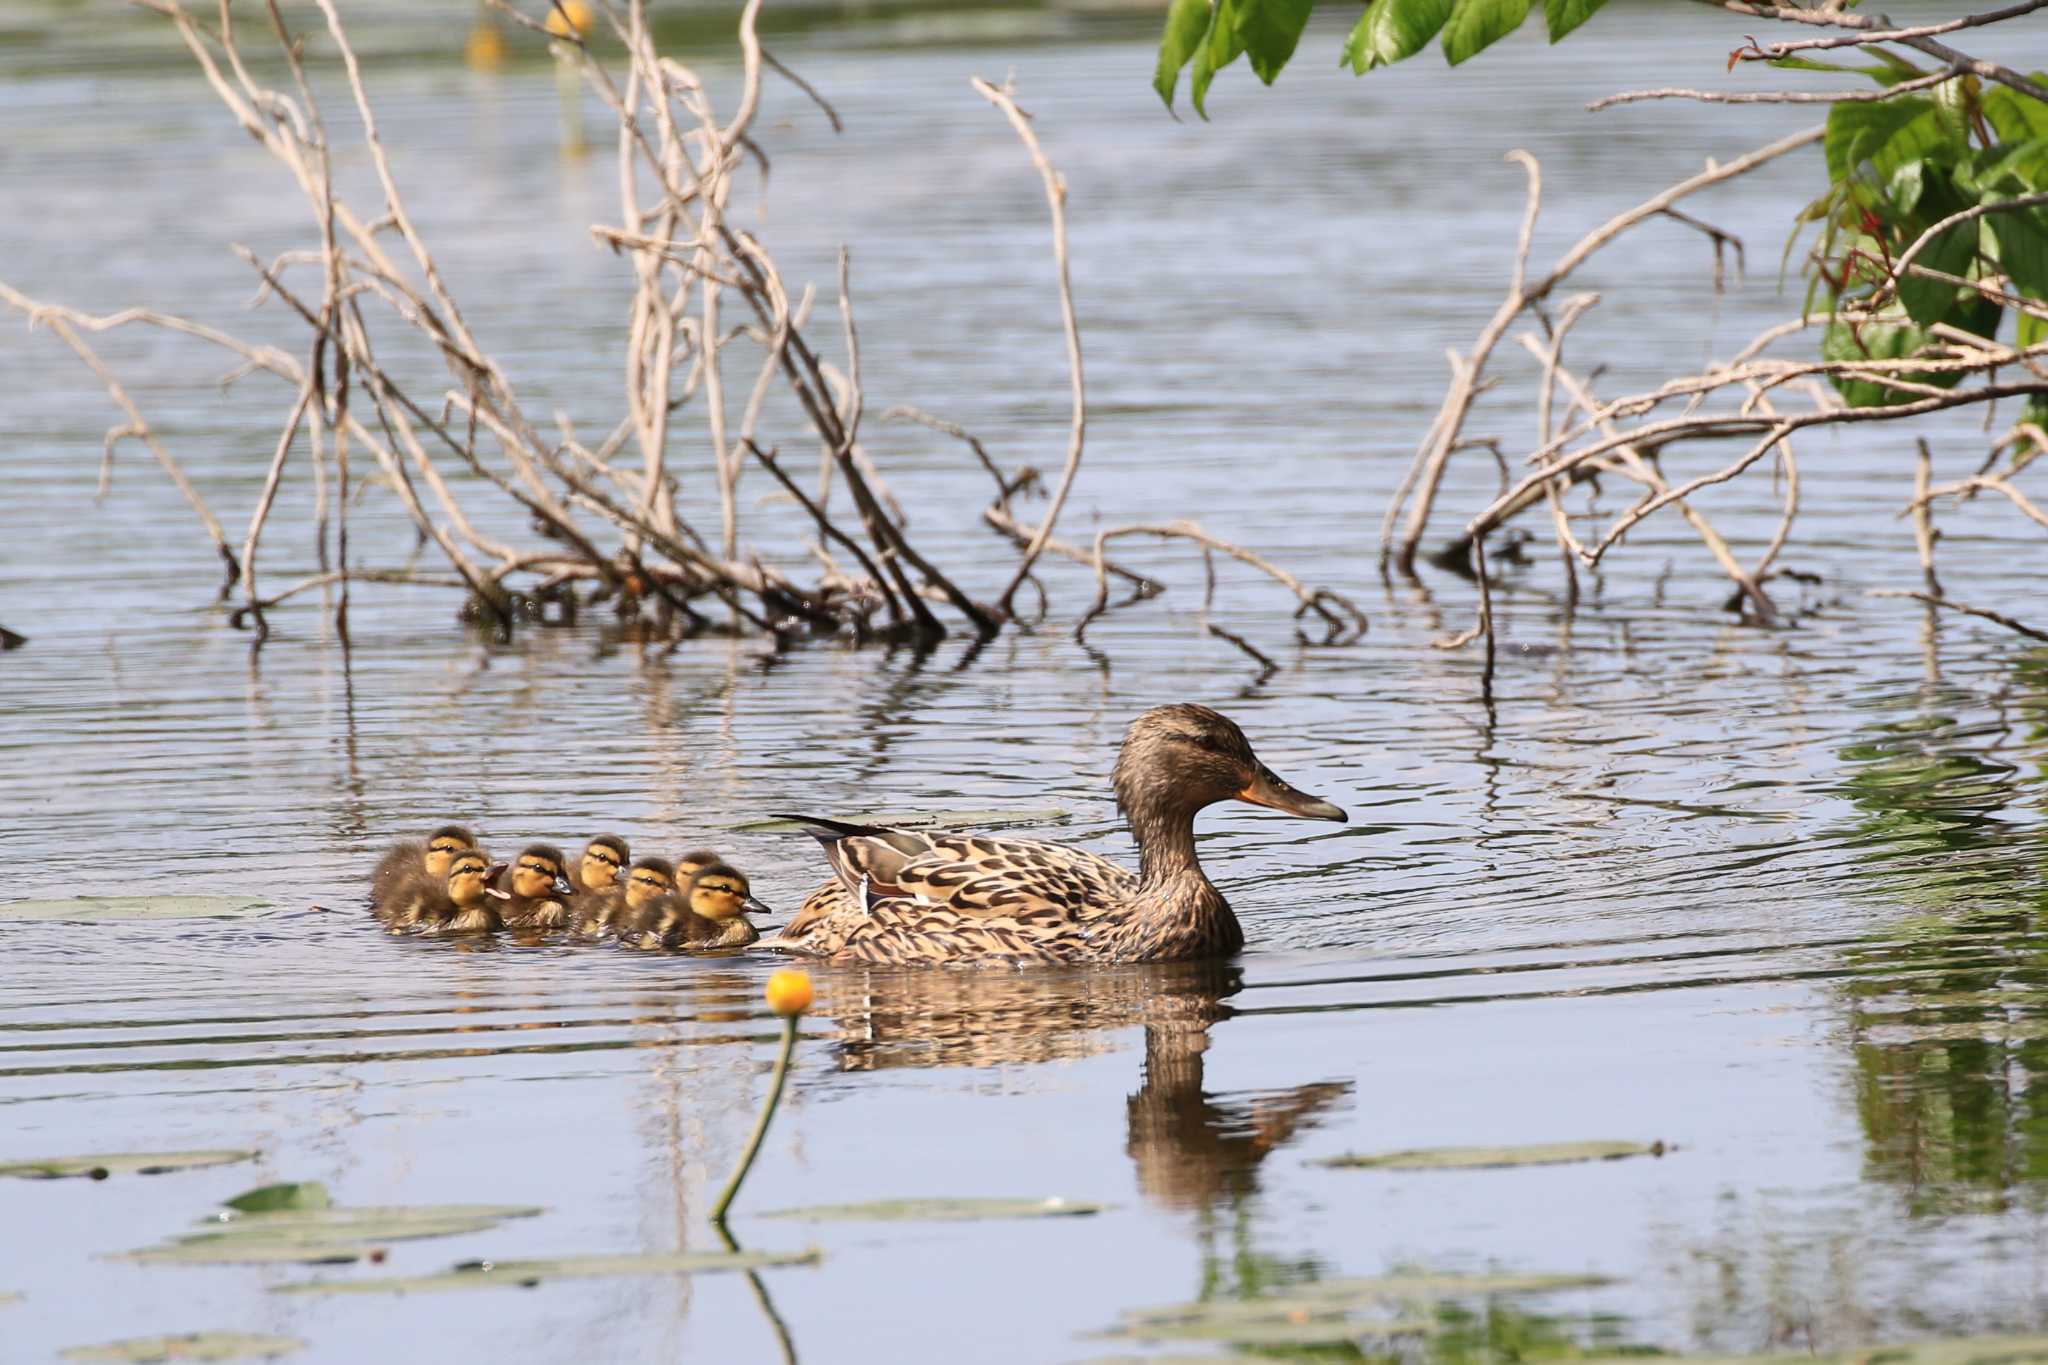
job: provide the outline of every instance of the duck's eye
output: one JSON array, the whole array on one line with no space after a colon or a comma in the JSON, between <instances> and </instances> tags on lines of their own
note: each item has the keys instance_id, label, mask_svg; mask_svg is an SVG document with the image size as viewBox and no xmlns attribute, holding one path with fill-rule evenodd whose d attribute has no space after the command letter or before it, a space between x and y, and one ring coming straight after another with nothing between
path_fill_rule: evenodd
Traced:
<instances>
[{"instance_id":1,"label":"duck's eye","mask_svg":"<svg viewBox=\"0 0 2048 1365\"><path fill-rule=\"evenodd\" d=\"M590 859L598 861L614 869L618 868L622 865L620 860L607 851L600 849L592 849L585 855Z\"/></svg>"}]
</instances>

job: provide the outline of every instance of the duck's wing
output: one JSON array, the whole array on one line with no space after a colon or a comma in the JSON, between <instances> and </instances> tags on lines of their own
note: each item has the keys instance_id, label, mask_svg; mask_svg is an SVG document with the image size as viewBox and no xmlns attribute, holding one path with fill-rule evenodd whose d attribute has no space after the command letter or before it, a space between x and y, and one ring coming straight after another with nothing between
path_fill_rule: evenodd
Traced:
<instances>
[{"instance_id":1,"label":"duck's wing","mask_svg":"<svg viewBox=\"0 0 2048 1365\"><path fill-rule=\"evenodd\" d=\"M934 837L929 851L902 864L889 882L878 879L870 883L870 899L903 898L922 906L941 907L971 918L1011 917L1027 920L1080 919L1089 906L1102 906L1125 898L1136 889L1137 879L1122 866L1093 853L1046 841L951 835Z\"/></svg>"}]
</instances>

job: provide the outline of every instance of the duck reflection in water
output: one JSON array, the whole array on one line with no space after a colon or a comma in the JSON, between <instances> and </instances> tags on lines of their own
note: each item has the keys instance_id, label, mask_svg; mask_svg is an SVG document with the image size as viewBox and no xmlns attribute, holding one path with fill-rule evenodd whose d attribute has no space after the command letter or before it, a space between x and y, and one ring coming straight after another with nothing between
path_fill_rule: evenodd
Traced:
<instances>
[{"instance_id":1,"label":"duck reflection in water","mask_svg":"<svg viewBox=\"0 0 2048 1365\"><path fill-rule=\"evenodd\" d=\"M834 1022L834 1057L843 1071L913 1067L983 1067L1072 1060L1117 1050L1119 1029L1144 1028L1144 1056L1138 1089L1127 1098L1127 1150L1143 1196L1161 1207L1199 1211L1238 1203L1257 1191L1257 1171L1265 1158L1331 1115L1354 1089L1351 1080L1334 1079L1286 1088L1218 1094L1205 1090L1205 1058L1212 1028L1237 1012L1226 1001L1243 988L1242 971L1228 963L1184 963L1056 973L937 972L917 969L848 970L820 975L818 1016Z\"/></svg>"}]
</instances>

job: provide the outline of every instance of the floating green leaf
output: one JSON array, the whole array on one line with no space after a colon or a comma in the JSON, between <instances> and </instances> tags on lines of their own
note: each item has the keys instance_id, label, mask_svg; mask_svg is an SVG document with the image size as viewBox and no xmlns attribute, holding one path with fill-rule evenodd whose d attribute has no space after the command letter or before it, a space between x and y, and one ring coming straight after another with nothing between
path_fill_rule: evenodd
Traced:
<instances>
[{"instance_id":1,"label":"floating green leaf","mask_svg":"<svg viewBox=\"0 0 2048 1365\"><path fill-rule=\"evenodd\" d=\"M445 1273L421 1276L307 1281L274 1286L273 1293L339 1295L429 1292L483 1288L529 1287L550 1279L607 1277L652 1274L691 1274L817 1264L822 1254L813 1248L794 1253L756 1252L704 1252L597 1255L464 1263Z\"/></svg>"},{"instance_id":2,"label":"floating green leaf","mask_svg":"<svg viewBox=\"0 0 2048 1365\"><path fill-rule=\"evenodd\" d=\"M325 1186L317 1182L274 1184L256 1188L224 1202L226 1208L248 1214L284 1211L326 1210L331 1202Z\"/></svg>"},{"instance_id":3,"label":"floating green leaf","mask_svg":"<svg viewBox=\"0 0 2048 1365\"><path fill-rule=\"evenodd\" d=\"M1356 24L1347 41L1342 58L1358 74L1403 60L1421 50L1441 31L1450 16L1456 0L1375 0Z\"/></svg>"},{"instance_id":4,"label":"floating green leaf","mask_svg":"<svg viewBox=\"0 0 2048 1365\"><path fill-rule=\"evenodd\" d=\"M1531 0L1456 0L1456 5L1443 28L1442 45L1446 60L1452 65L1458 65L1512 32L1522 24L1531 7Z\"/></svg>"},{"instance_id":5,"label":"floating green leaf","mask_svg":"<svg viewBox=\"0 0 2048 1365\"><path fill-rule=\"evenodd\" d=\"M1619 1141L1578 1141L1506 1147L1450 1147L1406 1150L1372 1154L1345 1154L1316 1163L1327 1167L1405 1170L1478 1169L1615 1160L1635 1156L1662 1156L1668 1149L1662 1141L1650 1143Z\"/></svg>"},{"instance_id":6,"label":"floating green leaf","mask_svg":"<svg viewBox=\"0 0 2048 1365\"><path fill-rule=\"evenodd\" d=\"M68 1348L59 1353L61 1359L84 1362L145 1362L220 1361L278 1357L302 1349L306 1343L291 1337L224 1332L205 1332L180 1335L134 1338L99 1345Z\"/></svg>"},{"instance_id":7,"label":"floating green leaf","mask_svg":"<svg viewBox=\"0 0 2048 1365\"><path fill-rule=\"evenodd\" d=\"M912 1198L811 1206L772 1211L759 1216L770 1218L805 1219L815 1221L959 1221L1095 1215L1107 1206L1055 1197L1043 1199L1013 1198Z\"/></svg>"},{"instance_id":8,"label":"floating green leaf","mask_svg":"<svg viewBox=\"0 0 2048 1365\"><path fill-rule=\"evenodd\" d=\"M1126 1326L1187 1321L1249 1320L1278 1318L1293 1320L1354 1313L1364 1308L1392 1302L1435 1301L1479 1296L1526 1295L1599 1287L1613 1282L1605 1277L1586 1274L1551 1273L1448 1274L1416 1273L1369 1277L1347 1277L1293 1284L1271 1295L1235 1300L1203 1300L1168 1306L1128 1310L1120 1316Z\"/></svg>"},{"instance_id":9,"label":"floating green leaf","mask_svg":"<svg viewBox=\"0 0 2048 1365\"><path fill-rule=\"evenodd\" d=\"M1987 1336L1861 1347L1832 1354L1791 1354L1738 1357L1671 1357L1672 1365L1869 1365L1876 1361L1886 1365L2031 1365L2048 1360L2048 1336ZM1642 1365L1642 1356L1583 1358L1574 1365Z\"/></svg>"},{"instance_id":10,"label":"floating green leaf","mask_svg":"<svg viewBox=\"0 0 2048 1365\"><path fill-rule=\"evenodd\" d=\"M1098 1334L1105 1337L1145 1341L1215 1341L1253 1348L1337 1346L1365 1340L1426 1335L1434 1330L1435 1322L1425 1319L1374 1320L1334 1317L1323 1320L1290 1320L1275 1318L1239 1321L1219 1320L1194 1320L1133 1324Z\"/></svg>"},{"instance_id":11,"label":"floating green leaf","mask_svg":"<svg viewBox=\"0 0 2048 1365\"><path fill-rule=\"evenodd\" d=\"M15 1161L0 1163L0 1177L47 1178L84 1177L101 1179L113 1174L152 1174L230 1164L253 1159L259 1154L254 1151L235 1149L203 1149L186 1151L102 1154Z\"/></svg>"},{"instance_id":12,"label":"floating green leaf","mask_svg":"<svg viewBox=\"0 0 2048 1365\"><path fill-rule=\"evenodd\" d=\"M85 896L0 902L0 921L117 922L141 922L176 919L245 917L272 910L272 904L256 897L241 896L170 895L166 896Z\"/></svg>"},{"instance_id":13,"label":"floating green leaf","mask_svg":"<svg viewBox=\"0 0 2048 1365\"><path fill-rule=\"evenodd\" d=\"M379 1245L390 1242L469 1234L493 1229L508 1219L536 1215L543 1210L534 1206L446 1205L436 1206L341 1208L312 1206L231 1215L206 1225L204 1230L176 1238L165 1244L120 1254L120 1258L144 1264L193 1265L244 1264L341 1264L355 1261Z\"/></svg>"}]
</instances>

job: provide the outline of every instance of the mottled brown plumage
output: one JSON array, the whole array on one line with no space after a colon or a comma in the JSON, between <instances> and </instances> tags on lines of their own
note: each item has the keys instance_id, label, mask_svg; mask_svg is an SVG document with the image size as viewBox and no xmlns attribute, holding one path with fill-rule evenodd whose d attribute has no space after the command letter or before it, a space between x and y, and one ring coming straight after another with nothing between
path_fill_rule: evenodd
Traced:
<instances>
[{"instance_id":1,"label":"mottled brown plumage","mask_svg":"<svg viewBox=\"0 0 2048 1365\"><path fill-rule=\"evenodd\" d=\"M770 947L832 958L885 963L1092 962L1180 961L1228 956L1243 946L1243 932L1223 896L1203 874L1194 847L1193 817L1210 804L1235 798L1308 818L1344 821L1342 809L1290 787L1257 760L1239 727L1212 709L1185 704L1155 708L1137 717L1127 732L1114 772L1115 793L1140 849L1139 874L1094 854L1042 841L911 832L805 820L823 844L835 878L812 894Z\"/></svg>"},{"instance_id":2,"label":"mottled brown plumage","mask_svg":"<svg viewBox=\"0 0 2048 1365\"><path fill-rule=\"evenodd\" d=\"M392 847L380 860L371 878L371 907L378 918L397 931L417 923L422 913L439 907L445 899L445 883L450 859L462 850L475 847L475 838L471 831L459 825L447 825L433 831L425 841L404 841Z\"/></svg>"}]
</instances>

